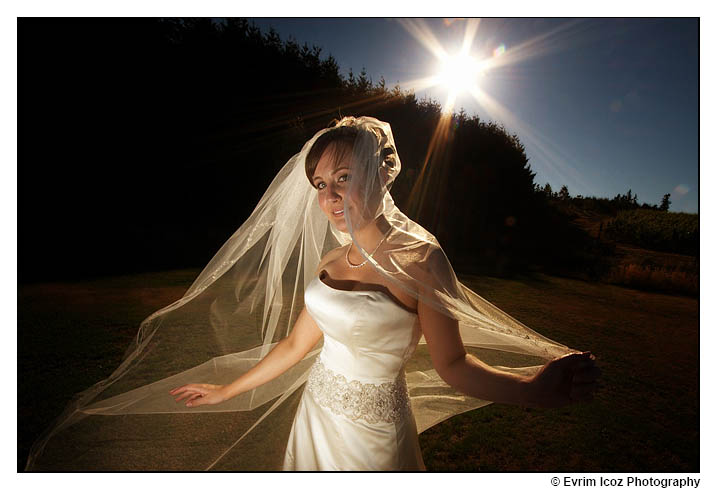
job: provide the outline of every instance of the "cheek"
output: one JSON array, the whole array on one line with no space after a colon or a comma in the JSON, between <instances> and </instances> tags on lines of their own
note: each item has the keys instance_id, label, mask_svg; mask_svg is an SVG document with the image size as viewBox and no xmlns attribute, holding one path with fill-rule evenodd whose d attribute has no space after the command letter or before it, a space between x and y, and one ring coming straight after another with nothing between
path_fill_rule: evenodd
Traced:
<instances>
[{"instance_id":1,"label":"cheek","mask_svg":"<svg viewBox=\"0 0 718 491\"><path fill-rule=\"evenodd\" d=\"M377 193L372 193L368 195L365 189L361 188L356 188L351 190L351 192L347 194L346 199L348 204L354 211L354 213L366 218L373 218L372 214L377 210L380 201L378 198Z\"/></svg>"},{"instance_id":2,"label":"cheek","mask_svg":"<svg viewBox=\"0 0 718 491\"><path fill-rule=\"evenodd\" d=\"M354 207L358 209L362 208L359 206L363 201L364 195L364 191L360 186L356 186L350 188L347 193L345 198Z\"/></svg>"},{"instance_id":3,"label":"cheek","mask_svg":"<svg viewBox=\"0 0 718 491\"><path fill-rule=\"evenodd\" d=\"M331 215L332 206L333 206L329 199L327 198L326 193L318 193L318 203L320 208L327 216Z\"/></svg>"},{"instance_id":4,"label":"cheek","mask_svg":"<svg viewBox=\"0 0 718 491\"><path fill-rule=\"evenodd\" d=\"M317 198L320 209L324 212L326 212L326 200L324 196L320 193L319 192Z\"/></svg>"}]
</instances>

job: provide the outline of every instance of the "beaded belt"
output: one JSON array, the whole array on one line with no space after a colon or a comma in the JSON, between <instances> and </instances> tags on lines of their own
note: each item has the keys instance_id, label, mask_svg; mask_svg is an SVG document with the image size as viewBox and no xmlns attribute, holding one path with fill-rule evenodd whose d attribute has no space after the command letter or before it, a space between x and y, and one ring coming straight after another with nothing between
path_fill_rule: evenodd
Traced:
<instances>
[{"instance_id":1,"label":"beaded belt","mask_svg":"<svg viewBox=\"0 0 718 491\"><path fill-rule=\"evenodd\" d=\"M356 380L348 381L344 376L333 371L323 365L321 361L317 358L309 373L307 384L307 389L320 405L329 409L334 413L343 415L353 420L363 419L369 423L386 422L393 423L402 418L409 410L409 397L403 370L395 381L378 384L363 383Z\"/></svg>"}]
</instances>

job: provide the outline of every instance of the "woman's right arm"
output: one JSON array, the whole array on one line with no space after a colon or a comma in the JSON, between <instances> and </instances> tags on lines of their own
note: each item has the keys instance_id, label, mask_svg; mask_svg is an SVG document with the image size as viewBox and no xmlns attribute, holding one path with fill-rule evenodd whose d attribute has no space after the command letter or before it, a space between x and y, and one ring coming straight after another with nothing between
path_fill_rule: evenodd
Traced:
<instances>
[{"instance_id":1,"label":"woman's right arm","mask_svg":"<svg viewBox=\"0 0 718 491\"><path fill-rule=\"evenodd\" d=\"M253 389L278 377L301 360L316 344L322 336L322 332L304 307L300 314L291 333L276 344L274 348L258 363L248 371L231 383L226 385L198 384L189 384L174 389L169 393L176 396L177 403L187 397L186 406L191 407L208 404L217 404L235 396Z\"/></svg>"},{"instance_id":2,"label":"woman's right arm","mask_svg":"<svg viewBox=\"0 0 718 491\"><path fill-rule=\"evenodd\" d=\"M187 397L186 406L191 407L207 404L217 404L257 387L276 378L301 360L316 344L322 336L322 332L304 307L300 314L291 333L280 341L261 361L244 374L228 385L198 384L190 384L173 389L170 394L177 396L175 400L179 402ZM343 248L339 247L325 254L321 260L314 275L319 274L329 262L341 257Z\"/></svg>"}]
</instances>

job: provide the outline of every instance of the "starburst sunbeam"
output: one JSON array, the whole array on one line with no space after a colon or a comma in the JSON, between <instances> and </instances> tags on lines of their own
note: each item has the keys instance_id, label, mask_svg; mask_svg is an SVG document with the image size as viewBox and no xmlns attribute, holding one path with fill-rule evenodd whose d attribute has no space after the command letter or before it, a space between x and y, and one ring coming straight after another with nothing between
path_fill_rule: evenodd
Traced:
<instances>
[{"instance_id":1,"label":"starburst sunbeam","mask_svg":"<svg viewBox=\"0 0 718 491\"><path fill-rule=\"evenodd\" d=\"M580 192L587 192L590 188L586 182L582 179L576 169L567 162L571 161L546 137L538 129L514 115L511 111L482 90L475 87L471 94L480 106L494 119L502 122L513 132L519 134L521 138L532 145L542 156L544 161L549 169L568 185Z\"/></svg>"},{"instance_id":2,"label":"starburst sunbeam","mask_svg":"<svg viewBox=\"0 0 718 491\"><path fill-rule=\"evenodd\" d=\"M461 52L468 55L474 40L480 23L480 19L469 19L466 26Z\"/></svg>"},{"instance_id":3,"label":"starburst sunbeam","mask_svg":"<svg viewBox=\"0 0 718 491\"><path fill-rule=\"evenodd\" d=\"M569 21L547 32L508 49L503 43L495 47L490 57L482 60L472 57L471 48L479 30L480 19L467 19L461 47L456 54L450 55L423 20L401 20L400 24L443 64L443 70L439 74L411 81L410 86L417 90L424 90L439 85L446 87L447 95L441 117L426 153L420 174L411 194L411 208L417 212L424 204L425 186L429 174L440 171L429 166L430 161L440 168L449 132L449 125L459 94L467 91L493 120L499 121L518 134L542 156L549 172L579 191L590 189L574 168L569 164L569 160L536 128L524 122L480 87L478 83L479 76L494 69L516 64L565 49L584 34L586 24L581 20Z\"/></svg>"},{"instance_id":4,"label":"starburst sunbeam","mask_svg":"<svg viewBox=\"0 0 718 491\"><path fill-rule=\"evenodd\" d=\"M470 54L472 45L478 31L480 19L467 19L465 28L462 45L459 51L453 55L448 53L438 40L427 24L422 19L401 19L399 24L442 63L442 71L432 77L429 77L406 83L415 90L424 90L440 84L448 89L448 97L444 107L445 112L453 111L453 106L459 93L467 91L470 87L476 83L478 77L482 72L485 66L483 62L475 58Z\"/></svg>"},{"instance_id":5,"label":"starburst sunbeam","mask_svg":"<svg viewBox=\"0 0 718 491\"><path fill-rule=\"evenodd\" d=\"M439 81L436 75L426 77L407 81L403 82L403 85L410 87L415 91L425 90L425 89L433 87L439 84Z\"/></svg>"},{"instance_id":6,"label":"starburst sunbeam","mask_svg":"<svg viewBox=\"0 0 718 491\"><path fill-rule=\"evenodd\" d=\"M486 69L494 69L503 66L515 64L531 59L536 58L574 47L573 40L579 37L576 28L585 25L585 21L578 19L561 25L552 30L498 53L486 61Z\"/></svg>"},{"instance_id":7,"label":"starburst sunbeam","mask_svg":"<svg viewBox=\"0 0 718 491\"><path fill-rule=\"evenodd\" d=\"M446 56L446 52L440 42L436 38L431 30L422 19L399 19L399 23L410 34L433 54L436 58L441 59Z\"/></svg>"},{"instance_id":8,"label":"starburst sunbeam","mask_svg":"<svg viewBox=\"0 0 718 491\"><path fill-rule=\"evenodd\" d=\"M435 188L440 179L436 178L443 166L446 155L446 143L448 139L450 123L452 118L450 114L444 114L439 120L431 139L417 179L412 187L407 208L408 212L413 216L418 216L427 203L427 196L431 195L430 190ZM438 165L429 165L430 160L431 162Z\"/></svg>"}]
</instances>

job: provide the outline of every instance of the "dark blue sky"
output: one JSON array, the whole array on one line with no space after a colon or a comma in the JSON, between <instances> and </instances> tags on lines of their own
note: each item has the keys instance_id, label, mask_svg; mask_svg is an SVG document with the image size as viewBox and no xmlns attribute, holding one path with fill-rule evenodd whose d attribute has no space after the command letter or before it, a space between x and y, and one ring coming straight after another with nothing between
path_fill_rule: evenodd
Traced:
<instances>
[{"instance_id":1,"label":"dark blue sky","mask_svg":"<svg viewBox=\"0 0 718 491\"><path fill-rule=\"evenodd\" d=\"M457 99L456 111L462 106L468 114L502 123L523 142L538 184L549 182L556 191L565 183L572 194L612 197L632 189L640 202L659 203L664 193L671 193L671 211L698 212L698 64L699 48L698 19L483 19L479 24L470 53L478 59L492 58L495 49L504 44L503 65L488 71L479 80L478 87L504 108L500 111L477 103L468 92ZM351 67L356 74L364 67L375 82L383 75L389 86L398 82L403 89L414 88L410 82L432 75L439 69L438 59L406 29L406 22L394 19L252 19L264 32L272 25L282 37L320 46L324 55L333 54L345 75ZM448 53L459 50L468 21L462 20L425 19L412 25L424 25ZM437 86L416 92L418 97L431 97L444 104L448 89Z\"/></svg>"}]
</instances>

